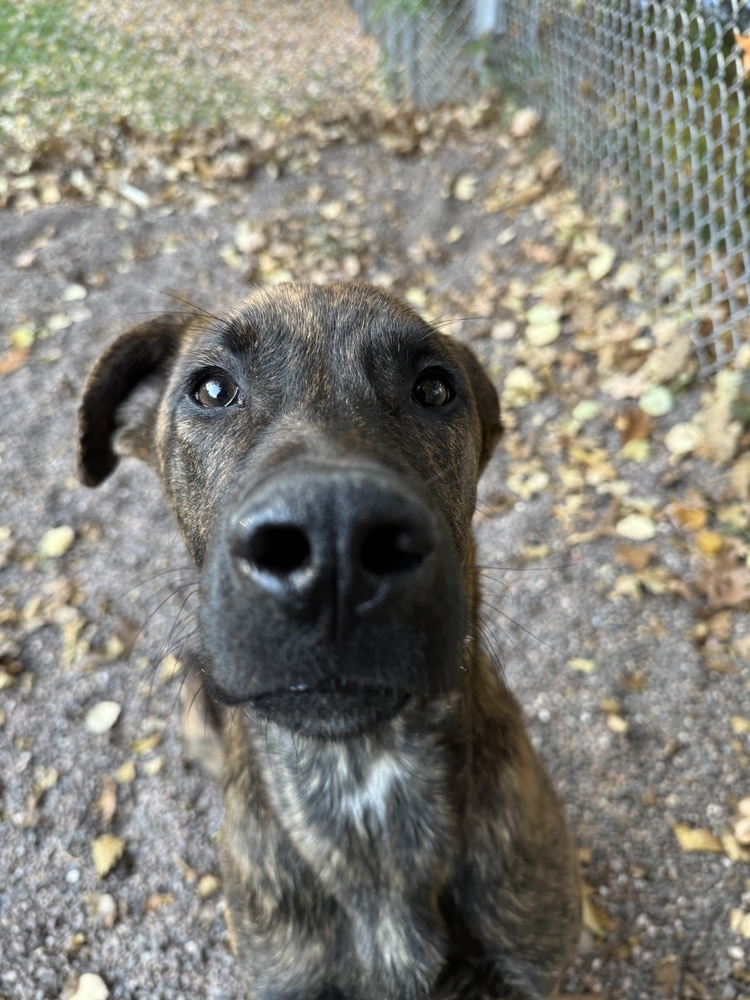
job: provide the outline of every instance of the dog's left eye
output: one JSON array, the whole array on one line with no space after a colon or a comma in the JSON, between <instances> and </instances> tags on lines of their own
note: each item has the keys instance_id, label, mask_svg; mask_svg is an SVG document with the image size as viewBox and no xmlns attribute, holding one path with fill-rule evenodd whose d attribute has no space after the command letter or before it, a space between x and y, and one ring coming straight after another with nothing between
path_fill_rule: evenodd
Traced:
<instances>
[{"instance_id":1,"label":"dog's left eye","mask_svg":"<svg viewBox=\"0 0 750 1000\"><path fill-rule=\"evenodd\" d=\"M202 406L210 408L225 407L231 405L238 400L239 388L228 376L216 374L206 378L197 385L193 393L194 399Z\"/></svg>"},{"instance_id":2,"label":"dog's left eye","mask_svg":"<svg viewBox=\"0 0 750 1000\"><path fill-rule=\"evenodd\" d=\"M413 395L416 401L424 407L441 407L452 399L452 393L449 386L440 373L436 372L426 372L418 379L413 388Z\"/></svg>"}]
</instances>

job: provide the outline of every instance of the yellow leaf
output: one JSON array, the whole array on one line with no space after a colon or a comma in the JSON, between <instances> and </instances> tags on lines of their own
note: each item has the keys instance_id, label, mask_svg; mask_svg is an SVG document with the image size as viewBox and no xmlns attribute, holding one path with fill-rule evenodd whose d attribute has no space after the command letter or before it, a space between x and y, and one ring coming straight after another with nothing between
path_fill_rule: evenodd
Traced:
<instances>
[{"instance_id":1,"label":"yellow leaf","mask_svg":"<svg viewBox=\"0 0 750 1000\"><path fill-rule=\"evenodd\" d=\"M582 916L584 926L593 934L598 937L604 937L616 929L617 923L593 899L594 891L590 885L582 883Z\"/></svg>"},{"instance_id":2,"label":"yellow leaf","mask_svg":"<svg viewBox=\"0 0 750 1000\"><path fill-rule=\"evenodd\" d=\"M732 931L746 939L750 939L750 913L745 913L741 910L737 908L733 908L730 913L730 926Z\"/></svg>"},{"instance_id":3,"label":"yellow leaf","mask_svg":"<svg viewBox=\"0 0 750 1000\"><path fill-rule=\"evenodd\" d=\"M653 521L649 518L642 514L630 514L620 520L617 524L615 528L617 534L632 541L647 541L653 538L656 533L656 528Z\"/></svg>"},{"instance_id":4,"label":"yellow leaf","mask_svg":"<svg viewBox=\"0 0 750 1000\"><path fill-rule=\"evenodd\" d=\"M716 532L702 530L697 533L696 539L697 547L702 554L712 556L718 554L724 546L724 538Z\"/></svg>"},{"instance_id":5,"label":"yellow leaf","mask_svg":"<svg viewBox=\"0 0 750 1000\"><path fill-rule=\"evenodd\" d=\"M133 745L133 750L140 756L144 756L161 743L162 737L162 733L154 733L146 737L134 741Z\"/></svg>"},{"instance_id":6,"label":"yellow leaf","mask_svg":"<svg viewBox=\"0 0 750 1000\"><path fill-rule=\"evenodd\" d=\"M623 735L629 730L629 723L619 715L615 713L610 713L607 717L607 724L611 731L619 735Z\"/></svg>"},{"instance_id":7,"label":"yellow leaf","mask_svg":"<svg viewBox=\"0 0 750 1000\"><path fill-rule=\"evenodd\" d=\"M582 673L591 674L596 671L596 665L594 661L581 658L573 658L568 661L568 666L572 669Z\"/></svg>"},{"instance_id":8,"label":"yellow leaf","mask_svg":"<svg viewBox=\"0 0 750 1000\"><path fill-rule=\"evenodd\" d=\"M221 885L220 880L216 875L208 874L200 878L197 889L200 898L205 899L209 897L219 890Z\"/></svg>"},{"instance_id":9,"label":"yellow leaf","mask_svg":"<svg viewBox=\"0 0 750 1000\"><path fill-rule=\"evenodd\" d=\"M737 715L731 716L731 727L734 734L739 735L750 733L750 719Z\"/></svg>"},{"instance_id":10,"label":"yellow leaf","mask_svg":"<svg viewBox=\"0 0 750 1000\"><path fill-rule=\"evenodd\" d=\"M96 839L92 845L92 851L95 869L101 879L115 866L122 856L126 847L126 842L120 838L110 834L104 834Z\"/></svg>"},{"instance_id":11,"label":"yellow leaf","mask_svg":"<svg viewBox=\"0 0 750 1000\"><path fill-rule=\"evenodd\" d=\"M675 824L673 830L679 841L682 848L685 852L702 852L723 853L723 846L710 831L704 828L695 829L683 824Z\"/></svg>"}]
</instances>

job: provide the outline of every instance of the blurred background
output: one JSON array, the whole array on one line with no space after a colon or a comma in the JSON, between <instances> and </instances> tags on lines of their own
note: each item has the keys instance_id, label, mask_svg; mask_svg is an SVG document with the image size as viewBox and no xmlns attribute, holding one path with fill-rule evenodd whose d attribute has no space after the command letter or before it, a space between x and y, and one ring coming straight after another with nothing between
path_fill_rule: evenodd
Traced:
<instances>
[{"instance_id":1,"label":"blurred background","mask_svg":"<svg viewBox=\"0 0 750 1000\"><path fill-rule=\"evenodd\" d=\"M6 203L35 195L30 179L45 154L95 134L145 133L176 137L194 129L235 132L237 139L257 133L260 122L275 131L307 116L322 121L384 111L404 101L426 110L447 102L469 102L489 86L514 94L539 112L562 157L563 168L606 227L614 228L620 243L638 250L656 275L655 295L670 297L678 284L684 322L690 329L704 374L731 358L750 333L746 275L750 261L750 153L748 143L750 76L750 5L740 0L690 0L677 4L630 0L355 0L213 0L125 0L116 4L83 0L0 0L0 143L8 158L0 196Z\"/></svg>"},{"instance_id":2,"label":"blurred background","mask_svg":"<svg viewBox=\"0 0 750 1000\"><path fill-rule=\"evenodd\" d=\"M750 992L750 150L750 3L731 0L92 0L0 0L0 1000L242 1000L223 915L219 867L220 791L182 756L179 729L180 662L195 636L198 586L165 500L150 469L128 460L96 491L76 479L76 412L86 373L117 334L165 310L224 312L259 282L366 280L395 292L441 329L471 344L500 393L505 433L481 483L475 521L484 600L476 630L525 710L528 728L567 810L582 864L584 929L579 953L562 986L572 1000L747 1000Z\"/></svg>"}]
</instances>

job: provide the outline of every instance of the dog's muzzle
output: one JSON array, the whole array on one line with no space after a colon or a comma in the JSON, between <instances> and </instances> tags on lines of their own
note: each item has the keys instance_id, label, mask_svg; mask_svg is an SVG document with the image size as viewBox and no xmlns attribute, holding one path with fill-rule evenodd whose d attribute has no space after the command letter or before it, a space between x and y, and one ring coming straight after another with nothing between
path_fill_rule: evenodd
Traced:
<instances>
[{"instance_id":1,"label":"dog's muzzle","mask_svg":"<svg viewBox=\"0 0 750 1000\"><path fill-rule=\"evenodd\" d=\"M410 697L445 692L456 680L465 625L464 597L454 543L441 517L409 482L386 468L363 466L301 467L272 474L248 494L226 518L210 550L203 579L202 626L209 689L222 701L249 704L256 712L299 731L335 735L363 730L394 714Z\"/></svg>"}]
</instances>

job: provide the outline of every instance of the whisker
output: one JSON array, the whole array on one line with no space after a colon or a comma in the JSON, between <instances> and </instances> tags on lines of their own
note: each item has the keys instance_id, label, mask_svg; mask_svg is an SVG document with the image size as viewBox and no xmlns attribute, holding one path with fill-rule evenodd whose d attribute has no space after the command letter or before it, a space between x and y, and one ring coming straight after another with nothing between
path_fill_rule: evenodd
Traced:
<instances>
[{"instance_id":1,"label":"whisker","mask_svg":"<svg viewBox=\"0 0 750 1000\"><path fill-rule=\"evenodd\" d=\"M487 600L486 602L491 609L509 621L523 632L533 639L553 652L558 657L562 658L562 653L555 647L528 629L511 616Z\"/></svg>"}]
</instances>

